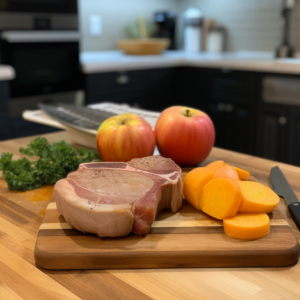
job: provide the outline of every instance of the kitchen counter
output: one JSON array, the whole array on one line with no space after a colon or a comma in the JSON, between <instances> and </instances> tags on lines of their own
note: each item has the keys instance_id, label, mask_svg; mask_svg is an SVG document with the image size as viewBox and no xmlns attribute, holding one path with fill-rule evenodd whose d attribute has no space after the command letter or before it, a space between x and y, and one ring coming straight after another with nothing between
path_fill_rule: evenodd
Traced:
<instances>
[{"instance_id":1,"label":"kitchen counter","mask_svg":"<svg viewBox=\"0 0 300 300\"><path fill-rule=\"evenodd\" d=\"M181 51L166 51L160 55L152 56L142 56L126 55L119 51L105 51L101 52L81 52L80 59L83 73L88 74L115 71L146 69L154 68L173 67L184 66L197 67L216 68L263 72L281 73L290 74L300 74L300 59L274 59L272 53L266 52L262 52L242 51L234 53L198 53L192 54Z\"/></svg>"},{"instance_id":2,"label":"kitchen counter","mask_svg":"<svg viewBox=\"0 0 300 300\"><path fill-rule=\"evenodd\" d=\"M299 285L300 271L300 263L285 268L213 268L151 269L64 271L50 271L36 267L34 259L34 249L37 233L42 220L41 215L49 202L51 187L45 187L37 191L25 192L14 192L8 191L5 181L0 178L0 299L7 299L120 299L238 299L300 299ZM225 150L214 148L208 158L203 165L215 160L222 159L227 163L250 171L258 180L267 185L271 167L279 165L290 183L296 194L300 199L300 168ZM27 145L35 137L27 137L20 139L10 140L0 143L1 152L12 152L16 154L14 158L19 158L18 149ZM300 234L289 217L286 204L281 200L279 207L299 241ZM65 131L61 132L45 135L50 142L64 140L70 144L71 140ZM183 176L189 171L185 168Z\"/></svg>"},{"instance_id":3,"label":"kitchen counter","mask_svg":"<svg viewBox=\"0 0 300 300\"><path fill-rule=\"evenodd\" d=\"M15 72L13 68L9 66L5 65L0 65L0 81L9 80L14 79L15 75Z\"/></svg>"}]
</instances>

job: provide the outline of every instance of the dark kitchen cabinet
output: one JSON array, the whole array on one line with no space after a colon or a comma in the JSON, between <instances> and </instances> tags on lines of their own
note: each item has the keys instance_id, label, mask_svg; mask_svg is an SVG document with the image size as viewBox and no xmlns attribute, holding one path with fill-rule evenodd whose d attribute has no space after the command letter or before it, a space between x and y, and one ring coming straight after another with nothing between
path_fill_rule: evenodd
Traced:
<instances>
[{"instance_id":1,"label":"dark kitchen cabinet","mask_svg":"<svg viewBox=\"0 0 300 300\"><path fill-rule=\"evenodd\" d=\"M9 104L10 99L9 94L9 82L4 81L0 81L0 141L13 138L22 137L47 133L58 131L59 129L31 122L25 120L21 117L16 118L12 118L10 113Z\"/></svg>"},{"instance_id":2,"label":"dark kitchen cabinet","mask_svg":"<svg viewBox=\"0 0 300 300\"><path fill-rule=\"evenodd\" d=\"M93 103L105 101L124 103L151 110L158 111L173 105L190 106L204 111L212 118L216 131L216 137L215 146L235 151L263 157L300 166L300 106L289 105L264 102L264 91L262 83L265 77L270 77L300 78L296 75L267 74L218 68L176 67L122 72L113 72L86 75L87 103Z\"/></svg>"},{"instance_id":3,"label":"dark kitchen cabinet","mask_svg":"<svg viewBox=\"0 0 300 300\"><path fill-rule=\"evenodd\" d=\"M300 166L300 107L291 105L269 104L264 103L260 106L259 113L259 118L257 134L257 155L266 158L295 165Z\"/></svg>"},{"instance_id":4,"label":"dark kitchen cabinet","mask_svg":"<svg viewBox=\"0 0 300 300\"><path fill-rule=\"evenodd\" d=\"M257 90L257 80L256 73L254 72L240 71L223 68L221 69L206 69L206 75L208 83L208 88L215 91L235 93L238 95L252 95L256 94Z\"/></svg>"},{"instance_id":5,"label":"dark kitchen cabinet","mask_svg":"<svg viewBox=\"0 0 300 300\"><path fill-rule=\"evenodd\" d=\"M176 91L173 90L174 68L162 68L160 69L155 69L139 70L124 72L113 72L92 74L86 75L86 80L87 104L108 101L120 103L127 103L134 106L152 110L160 111L172 105Z\"/></svg>"},{"instance_id":6,"label":"dark kitchen cabinet","mask_svg":"<svg viewBox=\"0 0 300 300\"><path fill-rule=\"evenodd\" d=\"M24 137L28 136L44 134L59 131L61 130L50 126L47 126L33 122L27 121L20 117L21 118L14 118L10 120L10 128L11 136L10 138Z\"/></svg>"},{"instance_id":7,"label":"dark kitchen cabinet","mask_svg":"<svg viewBox=\"0 0 300 300\"><path fill-rule=\"evenodd\" d=\"M290 108L290 112L288 120L287 118L288 124L288 130L289 130L288 134L289 138L288 147L288 161L290 164L300 166L300 108L299 106L295 106Z\"/></svg>"},{"instance_id":8,"label":"dark kitchen cabinet","mask_svg":"<svg viewBox=\"0 0 300 300\"><path fill-rule=\"evenodd\" d=\"M173 86L177 89L175 99L177 100L177 104L183 106L187 106L196 108L201 110L205 110L207 103L208 81L207 73L205 69L197 68L193 68L183 67L177 72L176 77L176 81Z\"/></svg>"},{"instance_id":9,"label":"dark kitchen cabinet","mask_svg":"<svg viewBox=\"0 0 300 300\"><path fill-rule=\"evenodd\" d=\"M177 105L179 103L177 99L177 94L180 89L180 86L175 85L177 76L180 72L180 68L164 68L160 69L151 69L147 70L147 77L149 81L147 92L148 96L147 97L148 101L144 104L146 108L156 111L161 111L173 105Z\"/></svg>"},{"instance_id":10,"label":"dark kitchen cabinet","mask_svg":"<svg viewBox=\"0 0 300 300\"><path fill-rule=\"evenodd\" d=\"M252 107L257 101L257 80L254 72L249 72L237 71L226 69L217 69L193 68L183 67L178 73L176 77L177 81L176 86L181 88L181 92L175 94L181 97L180 105L185 105L194 107L198 109L206 111L216 117L216 102L222 106L224 104L228 110L229 108L232 118L235 114L233 113L236 112L239 118L246 117L254 127L256 122L248 117L253 113ZM249 105L244 105L248 113L243 112L238 107L242 103L247 103L248 101ZM222 123L215 118L214 118L216 123ZM227 110L222 108L221 109L220 113ZM220 116L218 113L218 117L225 117L225 115ZM230 108L232 105L235 109L233 110Z\"/></svg>"},{"instance_id":11,"label":"dark kitchen cabinet","mask_svg":"<svg viewBox=\"0 0 300 300\"><path fill-rule=\"evenodd\" d=\"M300 166L300 106L295 104L299 103L299 89L300 77L296 75L268 74L260 74L261 93L260 98L258 111L259 117L258 121L257 140L257 155L270 159L294 165Z\"/></svg>"},{"instance_id":12,"label":"dark kitchen cabinet","mask_svg":"<svg viewBox=\"0 0 300 300\"><path fill-rule=\"evenodd\" d=\"M256 125L254 112L255 102L239 101L234 100L234 97L230 97L230 93L226 98L223 93L223 97L209 97L206 111L214 123L216 134L215 146L244 153L254 154L255 150L255 129Z\"/></svg>"},{"instance_id":13,"label":"dark kitchen cabinet","mask_svg":"<svg viewBox=\"0 0 300 300\"><path fill-rule=\"evenodd\" d=\"M257 154L259 156L277 161L288 162L289 134L289 128L290 122L289 117L290 107L285 105L276 104L272 104L262 103L259 107L258 127L257 134Z\"/></svg>"},{"instance_id":14,"label":"dark kitchen cabinet","mask_svg":"<svg viewBox=\"0 0 300 300\"><path fill-rule=\"evenodd\" d=\"M247 72L224 69L212 69L188 67L178 67L174 68L167 68L140 70L124 72L113 72L92 74L86 75L87 104L108 101L119 103L126 103L130 105L156 111L160 111L172 105L190 106L206 112L211 118L214 123L216 131L216 146L227 149L255 155L255 129L257 125L255 110L258 101L257 88L257 80L255 72Z\"/></svg>"},{"instance_id":15,"label":"dark kitchen cabinet","mask_svg":"<svg viewBox=\"0 0 300 300\"><path fill-rule=\"evenodd\" d=\"M258 86L258 82L253 72L248 72L236 71L225 69L204 69L202 76L204 84L202 87L202 96L206 99L201 101L204 105L203 110L210 116L215 126L216 134L215 146L231 150L249 154L255 154L255 150L256 142L255 135L257 124L256 110L258 103L258 98L257 94Z\"/></svg>"},{"instance_id":16,"label":"dark kitchen cabinet","mask_svg":"<svg viewBox=\"0 0 300 300\"><path fill-rule=\"evenodd\" d=\"M8 82L4 81L0 81L0 140L4 140L10 138L10 132L9 119L8 111L9 91L9 87Z\"/></svg>"}]
</instances>

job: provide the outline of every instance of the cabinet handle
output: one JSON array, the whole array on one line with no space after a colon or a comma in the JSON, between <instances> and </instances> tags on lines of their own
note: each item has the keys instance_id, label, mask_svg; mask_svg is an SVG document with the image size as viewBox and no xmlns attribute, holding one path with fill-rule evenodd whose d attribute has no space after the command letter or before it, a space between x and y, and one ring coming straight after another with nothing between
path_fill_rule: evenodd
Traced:
<instances>
[{"instance_id":1,"label":"cabinet handle","mask_svg":"<svg viewBox=\"0 0 300 300\"><path fill-rule=\"evenodd\" d=\"M228 113L232 112L234 108L232 104L226 104L225 109L227 113L228 111Z\"/></svg>"},{"instance_id":2,"label":"cabinet handle","mask_svg":"<svg viewBox=\"0 0 300 300\"><path fill-rule=\"evenodd\" d=\"M129 77L126 75L120 75L116 78L116 82L120 85L124 85L128 83L129 81Z\"/></svg>"},{"instance_id":3,"label":"cabinet handle","mask_svg":"<svg viewBox=\"0 0 300 300\"><path fill-rule=\"evenodd\" d=\"M217 106L217 110L220 112L223 112L225 109L225 105L223 103L219 103Z\"/></svg>"},{"instance_id":4,"label":"cabinet handle","mask_svg":"<svg viewBox=\"0 0 300 300\"><path fill-rule=\"evenodd\" d=\"M282 116L278 118L278 123L281 125L285 125L287 122L287 118L284 116Z\"/></svg>"}]
</instances>

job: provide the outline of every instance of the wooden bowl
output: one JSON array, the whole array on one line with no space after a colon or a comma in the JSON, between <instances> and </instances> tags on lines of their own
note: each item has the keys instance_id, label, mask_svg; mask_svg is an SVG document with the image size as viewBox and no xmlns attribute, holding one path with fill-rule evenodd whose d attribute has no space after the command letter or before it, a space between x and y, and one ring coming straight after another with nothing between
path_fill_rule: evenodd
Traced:
<instances>
[{"instance_id":1,"label":"wooden bowl","mask_svg":"<svg viewBox=\"0 0 300 300\"><path fill-rule=\"evenodd\" d=\"M167 49L170 44L170 40L166 38L151 38L147 39L129 39L119 40L117 41L117 45L124 53L132 55L157 55L159 54L166 49Z\"/></svg>"}]
</instances>

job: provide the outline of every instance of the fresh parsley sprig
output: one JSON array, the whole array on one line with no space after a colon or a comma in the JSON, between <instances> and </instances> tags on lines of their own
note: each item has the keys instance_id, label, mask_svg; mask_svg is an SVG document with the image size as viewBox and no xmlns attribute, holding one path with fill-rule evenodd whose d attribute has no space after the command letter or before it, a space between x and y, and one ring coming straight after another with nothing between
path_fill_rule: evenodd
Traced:
<instances>
[{"instance_id":1,"label":"fresh parsley sprig","mask_svg":"<svg viewBox=\"0 0 300 300\"><path fill-rule=\"evenodd\" d=\"M64 141L61 141L50 145L46 138L38 137L29 144L27 148L20 148L19 150L21 154L31 157L36 156L40 158L36 161L30 161L25 157L15 161L12 160L13 154L7 153L2 153L0 159L0 167L10 190L18 190L25 191L41 187L44 184L54 184L59 180L66 177L69 172L76 170L81 163L96 161L101 161L97 151L93 150L88 150L84 148L80 148L76 150Z\"/></svg>"}]
</instances>

